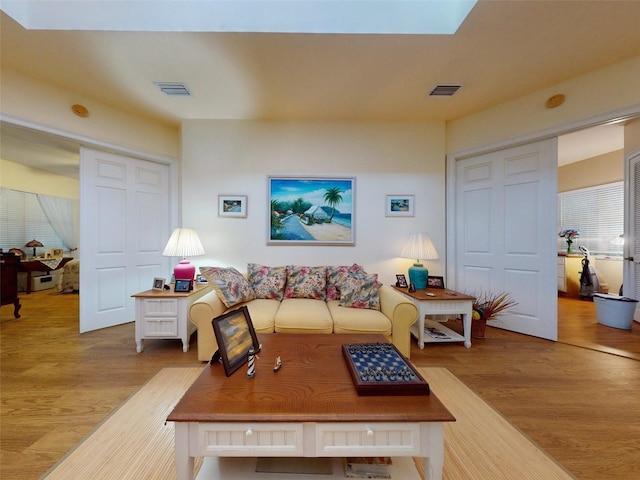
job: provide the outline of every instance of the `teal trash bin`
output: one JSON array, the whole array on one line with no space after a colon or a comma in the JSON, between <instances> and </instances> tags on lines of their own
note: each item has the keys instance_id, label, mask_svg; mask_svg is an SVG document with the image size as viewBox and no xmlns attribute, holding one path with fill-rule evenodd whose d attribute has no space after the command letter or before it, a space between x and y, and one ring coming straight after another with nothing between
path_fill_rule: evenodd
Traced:
<instances>
[{"instance_id":1,"label":"teal trash bin","mask_svg":"<svg viewBox=\"0 0 640 480\"><path fill-rule=\"evenodd\" d=\"M611 294L603 294L597 293L593 295L593 300L596 306L596 310L598 323L610 327L629 330L632 326L633 318L638 300L632 299L627 297Z\"/></svg>"}]
</instances>

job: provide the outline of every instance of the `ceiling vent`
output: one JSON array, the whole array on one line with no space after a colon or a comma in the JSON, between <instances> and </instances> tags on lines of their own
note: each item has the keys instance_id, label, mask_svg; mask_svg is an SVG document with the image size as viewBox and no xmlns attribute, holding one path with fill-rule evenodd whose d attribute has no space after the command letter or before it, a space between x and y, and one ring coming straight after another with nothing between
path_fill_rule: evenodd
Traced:
<instances>
[{"instance_id":1,"label":"ceiling vent","mask_svg":"<svg viewBox=\"0 0 640 480\"><path fill-rule=\"evenodd\" d=\"M185 83L175 82L153 82L165 95L170 96L181 96L183 97L192 95Z\"/></svg>"},{"instance_id":2,"label":"ceiling vent","mask_svg":"<svg viewBox=\"0 0 640 480\"><path fill-rule=\"evenodd\" d=\"M461 85L456 85L448 84L446 85L437 85L433 88L429 94L429 96L453 96L461 87Z\"/></svg>"}]
</instances>

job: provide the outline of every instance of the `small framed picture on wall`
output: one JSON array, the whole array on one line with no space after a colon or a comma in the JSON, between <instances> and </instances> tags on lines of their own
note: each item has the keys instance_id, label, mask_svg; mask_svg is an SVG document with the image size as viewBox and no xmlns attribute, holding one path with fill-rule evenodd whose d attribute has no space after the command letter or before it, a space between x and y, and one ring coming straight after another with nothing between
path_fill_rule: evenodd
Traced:
<instances>
[{"instance_id":1,"label":"small framed picture on wall","mask_svg":"<svg viewBox=\"0 0 640 480\"><path fill-rule=\"evenodd\" d=\"M218 216L222 217L226 217L247 218L247 195L218 195L219 209Z\"/></svg>"},{"instance_id":2,"label":"small framed picture on wall","mask_svg":"<svg viewBox=\"0 0 640 480\"><path fill-rule=\"evenodd\" d=\"M415 215L414 210L414 206L415 202L414 195L398 194L396 195L386 195L385 206L385 216L390 217L412 217Z\"/></svg>"}]
</instances>

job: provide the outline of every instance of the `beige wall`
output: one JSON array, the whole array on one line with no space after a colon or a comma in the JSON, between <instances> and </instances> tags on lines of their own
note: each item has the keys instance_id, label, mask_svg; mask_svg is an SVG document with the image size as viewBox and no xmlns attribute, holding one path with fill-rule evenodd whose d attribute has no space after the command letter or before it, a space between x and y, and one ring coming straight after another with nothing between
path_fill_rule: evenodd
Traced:
<instances>
[{"instance_id":1,"label":"beige wall","mask_svg":"<svg viewBox=\"0 0 640 480\"><path fill-rule=\"evenodd\" d=\"M560 167L558 170L558 192L562 192L620 181L624 180L624 157L623 150L619 150Z\"/></svg>"},{"instance_id":2,"label":"beige wall","mask_svg":"<svg viewBox=\"0 0 640 480\"><path fill-rule=\"evenodd\" d=\"M68 90L61 89L10 70L3 69L0 78L0 110L4 118L8 116L47 127L84 136L99 142L104 142L128 148L176 158L179 153L179 130L135 115L130 112L118 111L101 103ZM82 104L90 110L89 116L85 118L78 117L71 110L71 106L77 103Z\"/></svg>"},{"instance_id":3,"label":"beige wall","mask_svg":"<svg viewBox=\"0 0 640 480\"><path fill-rule=\"evenodd\" d=\"M277 265L361 264L370 272L378 273L384 283L395 282L395 273L405 273L412 262L398 258L408 234L415 231L429 231L442 258L427 265L433 274L442 275L444 271L445 198L444 123L440 122L405 123L401 122L298 122L206 121L184 121L183 128L183 224L199 231L207 254L192 260L195 265L229 265L244 270L247 262ZM266 246L269 213L267 187L267 175L356 176L355 215L355 246ZM415 217L385 217L385 194L415 194ZM217 216L218 194L248 196L247 218L221 218Z\"/></svg>"},{"instance_id":4,"label":"beige wall","mask_svg":"<svg viewBox=\"0 0 640 480\"><path fill-rule=\"evenodd\" d=\"M3 187L27 192L44 194L59 197L75 199L79 199L79 181L65 176L55 175L49 172L8 161L0 159L0 187Z\"/></svg>"},{"instance_id":5,"label":"beige wall","mask_svg":"<svg viewBox=\"0 0 640 480\"><path fill-rule=\"evenodd\" d=\"M447 123L447 153L459 152L516 137L539 132L556 127L564 126L577 121L631 107L640 111L640 56L586 74L499 105L476 114L452 121ZM566 102L557 108L549 109L544 106L546 101L550 96L561 93L566 95Z\"/></svg>"}]
</instances>

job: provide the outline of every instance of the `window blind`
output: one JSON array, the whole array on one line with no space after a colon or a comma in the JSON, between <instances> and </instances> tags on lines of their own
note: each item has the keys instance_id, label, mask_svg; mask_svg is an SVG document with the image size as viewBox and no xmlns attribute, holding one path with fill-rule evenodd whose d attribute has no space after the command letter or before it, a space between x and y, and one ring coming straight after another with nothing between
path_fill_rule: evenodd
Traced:
<instances>
[{"instance_id":1,"label":"window blind","mask_svg":"<svg viewBox=\"0 0 640 480\"><path fill-rule=\"evenodd\" d=\"M578 252L578 246L584 246L594 255L602 255L621 256L623 252L623 246L615 241L624 233L624 182L616 182L603 185L559 193L557 206L558 210L558 232L567 229L576 229L581 233L574 243L574 251ZM558 251L566 250L566 239L558 237Z\"/></svg>"},{"instance_id":2,"label":"window blind","mask_svg":"<svg viewBox=\"0 0 640 480\"><path fill-rule=\"evenodd\" d=\"M6 252L11 248L18 248L24 251L29 257L33 252L33 247L25 247L25 244L34 239L40 241L44 246L37 249L39 255L44 254L44 249L53 248L63 248L63 242L54 231L41 208L36 194L3 188L2 187L0 195L0 247Z\"/></svg>"}]
</instances>

